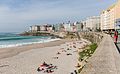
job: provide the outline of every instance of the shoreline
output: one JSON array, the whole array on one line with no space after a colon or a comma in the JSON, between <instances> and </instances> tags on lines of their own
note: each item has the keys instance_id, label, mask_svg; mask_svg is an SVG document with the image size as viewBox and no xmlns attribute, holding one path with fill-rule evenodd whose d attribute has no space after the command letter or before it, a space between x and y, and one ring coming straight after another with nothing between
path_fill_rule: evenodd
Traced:
<instances>
[{"instance_id":1,"label":"shoreline","mask_svg":"<svg viewBox=\"0 0 120 74\"><path fill-rule=\"evenodd\" d=\"M37 68L40 67L43 62L46 62L48 64L52 64L58 68L56 69L54 69L52 74L68 74L73 73L76 69L77 71L77 66L76 68L78 61L78 50L82 50L82 48L86 45L90 43L89 41L83 39L79 40L72 40L68 39L65 39L61 40L50 42L43 44L38 44L38 47L36 44L34 45L25 46L14 48L15 50L13 51L15 52L11 51L6 52L4 51L0 53L7 53L12 52L14 53L14 55L11 53L11 58L10 56L6 58L2 59L0 59L0 73L3 74L47 74L49 73L44 73L44 71L39 72L38 73ZM21 47L22 50L18 51ZM16 56L15 53L17 52L18 52ZM24 51L23 49L24 47Z\"/></svg>"},{"instance_id":2,"label":"shoreline","mask_svg":"<svg viewBox=\"0 0 120 74\"><path fill-rule=\"evenodd\" d=\"M33 49L43 48L48 47L58 46L67 42L75 41L76 40L68 39L60 39L62 40L58 40L44 43L39 43L27 45L20 46L14 47L4 48L0 48L0 59L8 58L19 54L19 53L27 51Z\"/></svg>"}]
</instances>

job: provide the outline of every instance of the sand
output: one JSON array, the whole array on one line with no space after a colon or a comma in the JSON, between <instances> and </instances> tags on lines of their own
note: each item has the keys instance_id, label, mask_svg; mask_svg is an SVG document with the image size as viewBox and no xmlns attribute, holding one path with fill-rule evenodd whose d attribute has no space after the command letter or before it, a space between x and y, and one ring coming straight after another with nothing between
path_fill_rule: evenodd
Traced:
<instances>
[{"instance_id":1,"label":"sand","mask_svg":"<svg viewBox=\"0 0 120 74\"><path fill-rule=\"evenodd\" d=\"M77 49L82 47L88 43L90 43L85 40L77 41L70 42L72 41L67 40L63 40L59 41L50 42L42 44L37 44L25 46L10 48L4 49L0 49L1 50L0 54L7 53L4 55L2 55L2 59L0 59L0 74L46 74L48 73L38 72L37 69L41 63L42 64L45 60L45 62L50 63L56 66L57 66L58 69L54 70L55 71L51 74L69 74L75 70L76 70L76 67L75 67L78 61L77 62L78 56L78 52L75 51L79 50ZM66 54L70 53L73 55L68 55ZM59 52L62 54L57 54L57 52ZM58 57L58 59L55 59L55 57ZM67 50L69 48L72 50ZM74 46L76 47L73 47ZM64 52L65 51L67 52Z\"/></svg>"},{"instance_id":2,"label":"sand","mask_svg":"<svg viewBox=\"0 0 120 74\"><path fill-rule=\"evenodd\" d=\"M7 48L0 48L0 59L6 58L19 54L19 53L33 49L41 48L48 47L57 46L66 42L70 42L74 40L65 39L61 39L63 40L58 40L50 42L44 43L34 44L22 46L15 47Z\"/></svg>"}]
</instances>

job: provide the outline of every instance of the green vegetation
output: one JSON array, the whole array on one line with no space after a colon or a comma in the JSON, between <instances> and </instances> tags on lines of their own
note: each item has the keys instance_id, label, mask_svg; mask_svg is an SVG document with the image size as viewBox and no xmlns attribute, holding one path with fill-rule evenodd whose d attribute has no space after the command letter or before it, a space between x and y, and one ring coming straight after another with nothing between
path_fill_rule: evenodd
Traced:
<instances>
[{"instance_id":1,"label":"green vegetation","mask_svg":"<svg viewBox=\"0 0 120 74\"><path fill-rule=\"evenodd\" d=\"M82 61L88 62L85 60L87 59L92 56L92 55L95 51L97 47L97 44L96 43L92 43L91 45L86 46L86 48L81 52L79 52L79 57L80 55L79 60L79 61L83 62ZM78 69L78 73L80 73L84 67L85 65L81 67L83 68Z\"/></svg>"},{"instance_id":2,"label":"green vegetation","mask_svg":"<svg viewBox=\"0 0 120 74\"><path fill-rule=\"evenodd\" d=\"M91 57L91 56L94 52L97 47L97 44L95 43L92 44L86 47L86 49L81 52L79 52L79 57L80 55L79 60L79 61L83 61L81 60L85 58L83 57Z\"/></svg>"},{"instance_id":3,"label":"green vegetation","mask_svg":"<svg viewBox=\"0 0 120 74\"><path fill-rule=\"evenodd\" d=\"M78 73L80 73L84 67L84 65L82 68L78 69Z\"/></svg>"}]
</instances>

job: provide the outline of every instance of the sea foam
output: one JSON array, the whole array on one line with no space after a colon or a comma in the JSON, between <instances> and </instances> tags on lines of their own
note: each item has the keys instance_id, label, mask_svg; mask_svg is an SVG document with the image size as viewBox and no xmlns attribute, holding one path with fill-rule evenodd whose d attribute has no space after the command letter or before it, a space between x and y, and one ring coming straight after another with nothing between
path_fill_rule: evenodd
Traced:
<instances>
[{"instance_id":1,"label":"sea foam","mask_svg":"<svg viewBox=\"0 0 120 74\"><path fill-rule=\"evenodd\" d=\"M26 41L22 42L18 43L20 42L17 43L10 43L4 44L0 44L0 48L5 48L14 47L27 45L33 44L44 43L53 41L60 40L59 38L54 39L48 38L46 39L38 39L38 41L24 42Z\"/></svg>"}]
</instances>

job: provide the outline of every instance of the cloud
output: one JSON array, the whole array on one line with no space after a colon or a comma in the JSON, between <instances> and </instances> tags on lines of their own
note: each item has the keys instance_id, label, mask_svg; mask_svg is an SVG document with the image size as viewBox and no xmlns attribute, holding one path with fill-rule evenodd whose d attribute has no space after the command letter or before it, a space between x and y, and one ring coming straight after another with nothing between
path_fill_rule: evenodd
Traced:
<instances>
[{"instance_id":1,"label":"cloud","mask_svg":"<svg viewBox=\"0 0 120 74\"><path fill-rule=\"evenodd\" d=\"M9 4L9 6L0 6L0 13L2 16L2 18L0 18L2 22L2 23L6 21L7 24L7 22L10 23L14 23L28 21L36 20L41 19L39 20L51 19L55 19L61 17L70 16L74 16L76 14L77 16L78 12L77 11L72 9L73 8L62 8L65 6L60 7L61 5L60 6L58 5L57 7L53 5L57 5L55 4L60 3L62 2L60 1L56 2L49 2L45 4L43 3L38 4L40 3L34 3L30 5L25 5L26 3L21 7L18 7L18 10L17 8L15 9L11 8Z\"/></svg>"},{"instance_id":2,"label":"cloud","mask_svg":"<svg viewBox=\"0 0 120 74\"><path fill-rule=\"evenodd\" d=\"M47 0L1 0L0 3L0 31L8 30L8 29L12 31L18 30L21 31L26 28L23 27L28 26L33 24L42 23L52 23L67 20L80 20L80 18L84 18L88 16L97 15L100 11L101 10L106 6L112 3L113 2L112 0L108 2L103 2L105 3L95 0L87 0L83 1L79 0ZM7 27L8 26L10 27Z\"/></svg>"}]
</instances>

